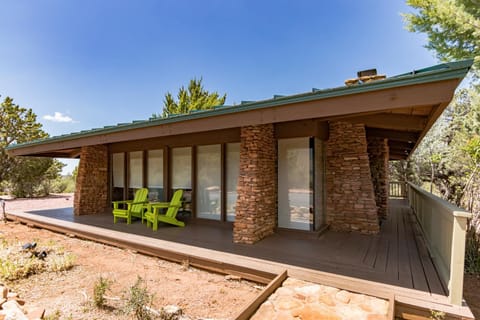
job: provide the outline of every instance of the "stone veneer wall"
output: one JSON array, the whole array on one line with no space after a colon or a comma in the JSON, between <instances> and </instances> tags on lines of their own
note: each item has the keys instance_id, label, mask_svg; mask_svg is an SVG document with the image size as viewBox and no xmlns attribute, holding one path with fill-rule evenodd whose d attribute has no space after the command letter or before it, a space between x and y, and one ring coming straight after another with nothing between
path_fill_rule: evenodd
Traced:
<instances>
[{"instance_id":1,"label":"stone veneer wall","mask_svg":"<svg viewBox=\"0 0 480 320\"><path fill-rule=\"evenodd\" d=\"M107 210L108 206L107 200L108 198L108 151L107 146L101 145L95 146L86 146L82 147L76 185L76 189L74 199L74 215L83 215L103 213Z\"/></svg>"},{"instance_id":2,"label":"stone veneer wall","mask_svg":"<svg viewBox=\"0 0 480 320\"><path fill-rule=\"evenodd\" d=\"M252 244L273 233L276 225L277 217L277 192L276 159L277 155L273 124L250 126L241 128L240 165L240 171L237 190L238 194L236 206L236 216L233 231L233 238L234 242Z\"/></svg>"},{"instance_id":3,"label":"stone veneer wall","mask_svg":"<svg viewBox=\"0 0 480 320\"><path fill-rule=\"evenodd\" d=\"M326 173L327 203L327 221L333 230L344 231L357 231L367 234L378 233L379 225L373 185L371 176L365 128L363 124L353 124L345 122L331 122L330 127L330 133L327 145Z\"/></svg>"},{"instance_id":4,"label":"stone veneer wall","mask_svg":"<svg viewBox=\"0 0 480 320\"><path fill-rule=\"evenodd\" d=\"M374 186L376 203L377 207L378 215L380 219L385 219L387 216L388 195L389 191L388 170L389 153L388 140L383 138L368 137L368 150L372 180Z\"/></svg>"}]
</instances>

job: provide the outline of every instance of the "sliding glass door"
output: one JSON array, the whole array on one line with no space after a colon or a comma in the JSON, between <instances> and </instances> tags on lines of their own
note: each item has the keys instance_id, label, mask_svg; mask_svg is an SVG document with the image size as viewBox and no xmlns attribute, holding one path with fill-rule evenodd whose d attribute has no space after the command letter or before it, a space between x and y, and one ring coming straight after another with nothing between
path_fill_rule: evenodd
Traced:
<instances>
[{"instance_id":1,"label":"sliding glass door","mask_svg":"<svg viewBox=\"0 0 480 320\"><path fill-rule=\"evenodd\" d=\"M197 217L212 220L221 220L222 195L221 190L221 172L222 166L221 155L221 144L213 145L198 146L196 149L197 153L196 154L196 209Z\"/></svg>"},{"instance_id":2,"label":"sliding glass door","mask_svg":"<svg viewBox=\"0 0 480 320\"><path fill-rule=\"evenodd\" d=\"M278 226L282 228L305 230L313 230L313 187L312 182L313 180L311 162L312 154L309 138L294 138L292 139L280 139L278 142Z\"/></svg>"}]
</instances>

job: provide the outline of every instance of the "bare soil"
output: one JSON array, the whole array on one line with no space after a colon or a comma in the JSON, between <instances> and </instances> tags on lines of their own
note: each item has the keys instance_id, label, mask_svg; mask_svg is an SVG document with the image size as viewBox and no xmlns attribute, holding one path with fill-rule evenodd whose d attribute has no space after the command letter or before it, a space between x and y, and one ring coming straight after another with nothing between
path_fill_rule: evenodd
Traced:
<instances>
[{"instance_id":1,"label":"bare soil","mask_svg":"<svg viewBox=\"0 0 480 320\"><path fill-rule=\"evenodd\" d=\"M473 275L465 274L464 279L464 297L467 303L470 308L476 319L480 319L480 275Z\"/></svg>"},{"instance_id":2,"label":"bare soil","mask_svg":"<svg viewBox=\"0 0 480 320\"><path fill-rule=\"evenodd\" d=\"M38 243L38 247L53 241L76 256L75 265L70 271L42 273L6 284L27 301L26 306L30 308L39 307L45 308L48 315L60 311L62 318L81 319L132 319L132 316L122 311L122 301L109 300L107 309L99 309L93 306L93 288L100 276L114 281L108 296L122 298L139 277L143 279L149 292L154 295L153 308L158 309L167 305L177 305L183 309L184 314L194 319L200 318L231 319L259 293L259 286L255 283L242 280L227 280L225 275L215 274L187 266L147 256L130 251L86 240L75 238L41 229L33 228L13 222L0 223L0 237L19 246L25 243L34 241ZM7 201L6 206L7 211L53 208L72 206L72 195L60 196L29 200L20 199Z\"/></svg>"}]
</instances>

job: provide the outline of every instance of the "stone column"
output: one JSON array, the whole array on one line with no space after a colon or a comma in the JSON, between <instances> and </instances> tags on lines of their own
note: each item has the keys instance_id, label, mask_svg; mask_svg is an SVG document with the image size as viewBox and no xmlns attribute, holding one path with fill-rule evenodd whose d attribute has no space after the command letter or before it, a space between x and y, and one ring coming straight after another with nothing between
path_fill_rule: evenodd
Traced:
<instances>
[{"instance_id":1,"label":"stone column","mask_svg":"<svg viewBox=\"0 0 480 320\"><path fill-rule=\"evenodd\" d=\"M369 137L368 140L368 151L373 185L375 193L375 197L379 218L384 220L387 216L387 212L389 185L388 173L389 171L388 165L389 157L389 153L388 140L383 138Z\"/></svg>"},{"instance_id":2,"label":"stone column","mask_svg":"<svg viewBox=\"0 0 480 320\"><path fill-rule=\"evenodd\" d=\"M327 210L327 221L333 230L344 231L356 231L367 234L378 233L379 225L373 185L371 176L365 127L363 124L353 124L345 122L331 122L330 127L330 133L327 145L326 158Z\"/></svg>"},{"instance_id":3,"label":"stone column","mask_svg":"<svg viewBox=\"0 0 480 320\"><path fill-rule=\"evenodd\" d=\"M74 215L83 215L104 213L109 207L107 202L108 196L108 150L106 145L98 145L96 146L88 146L82 147L76 183L76 187L74 199Z\"/></svg>"},{"instance_id":4,"label":"stone column","mask_svg":"<svg viewBox=\"0 0 480 320\"><path fill-rule=\"evenodd\" d=\"M238 194L236 206L236 215L233 232L233 238L234 242L252 244L273 233L277 222L277 193L276 160L277 155L273 124L241 127L240 168L240 172L237 190Z\"/></svg>"}]
</instances>

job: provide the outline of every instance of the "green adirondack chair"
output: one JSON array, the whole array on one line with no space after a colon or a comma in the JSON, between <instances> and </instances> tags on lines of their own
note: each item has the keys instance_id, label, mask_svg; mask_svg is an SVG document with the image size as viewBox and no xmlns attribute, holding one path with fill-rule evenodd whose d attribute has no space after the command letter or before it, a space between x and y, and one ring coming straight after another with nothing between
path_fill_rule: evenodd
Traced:
<instances>
[{"instance_id":1,"label":"green adirondack chair","mask_svg":"<svg viewBox=\"0 0 480 320\"><path fill-rule=\"evenodd\" d=\"M131 224L132 215L134 217L143 218L143 213L145 206L148 202L147 200L148 192L148 188L141 188L136 191L135 196L133 200L117 201L112 202L114 208L112 212L114 217L114 223L116 223L118 218L122 218L127 220L127 224ZM126 204L128 208L123 209L118 206L121 204Z\"/></svg>"},{"instance_id":2,"label":"green adirondack chair","mask_svg":"<svg viewBox=\"0 0 480 320\"><path fill-rule=\"evenodd\" d=\"M178 211L182 204L181 201L183 194L183 190L177 190L174 194L170 202L154 203L150 204L147 210L144 215L144 219L147 219L147 227L153 226L153 231L158 231L158 222L162 222L174 225L181 227L185 226L184 222L177 220L176 217ZM165 214L161 214L160 211L162 209L167 209Z\"/></svg>"}]
</instances>

